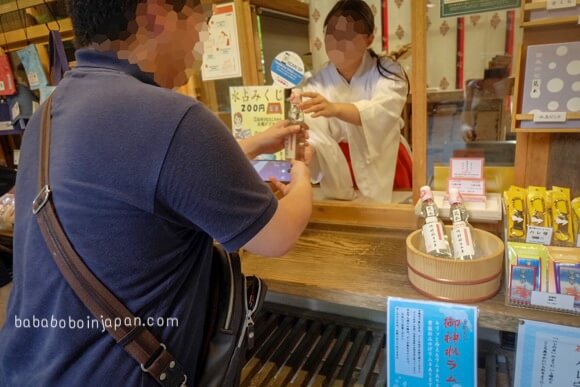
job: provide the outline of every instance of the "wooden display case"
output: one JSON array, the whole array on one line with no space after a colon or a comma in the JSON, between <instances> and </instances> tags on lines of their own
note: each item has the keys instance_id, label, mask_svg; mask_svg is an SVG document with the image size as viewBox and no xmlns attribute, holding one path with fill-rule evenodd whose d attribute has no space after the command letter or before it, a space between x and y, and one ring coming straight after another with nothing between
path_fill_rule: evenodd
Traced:
<instances>
[{"instance_id":1,"label":"wooden display case","mask_svg":"<svg viewBox=\"0 0 580 387\"><path fill-rule=\"evenodd\" d=\"M518 77L516 81L516 86L514 103L516 113L512 120L512 130L517 133L516 158L515 162L516 176L516 185L523 186L535 185L540 186L558 185L571 187L573 197L580 195L580 181L578 177L578 171L580 167L580 160L577 154L578 145L580 145L580 128L562 129L555 129L547 124L545 127L536 129L522 128L520 123L531 118L529 114L522 114L522 102L527 48L532 45L563 43L578 41L580 36L580 27L578 23L580 11L580 0L561 0L570 3L575 2L575 7L566 8L572 15L560 16L562 11L547 11L540 17L534 17L534 13L545 10L550 1L533 1L527 0L522 2L520 26L523 30L522 44L517 69ZM566 119L580 119L579 112L569 112Z\"/></svg>"},{"instance_id":2,"label":"wooden display case","mask_svg":"<svg viewBox=\"0 0 580 387\"><path fill-rule=\"evenodd\" d=\"M525 28L543 27L555 25L573 24L577 24L580 16L580 0L550 0L546 1L530 0L524 0L522 4L521 22L521 26Z\"/></svg>"}]
</instances>

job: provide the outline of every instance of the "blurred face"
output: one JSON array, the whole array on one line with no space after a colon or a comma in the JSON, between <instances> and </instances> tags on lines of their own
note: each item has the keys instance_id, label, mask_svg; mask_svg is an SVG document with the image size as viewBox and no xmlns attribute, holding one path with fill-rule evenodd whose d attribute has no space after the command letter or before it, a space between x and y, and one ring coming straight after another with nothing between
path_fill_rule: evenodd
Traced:
<instances>
[{"instance_id":1,"label":"blurred face","mask_svg":"<svg viewBox=\"0 0 580 387\"><path fill-rule=\"evenodd\" d=\"M356 21L350 16L337 16L329 18L325 33L325 48L330 61L339 69L352 67L359 65L365 52L372 42L374 36L366 33L367 27L362 20Z\"/></svg>"},{"instance_id":2,"label":"blurred face","mask_svg":"<svg viewBox=\"0 0 580 387\"><path fill-rule=\"evenodd\" d=\"M130 38L125 41L110 43L114 46L118 44L117 50L119 57L139 66L142 71L153 74L155 82L164 87L173 88L185 84L196 66L201 64L204 42L209 37L206 21L209 15L210 9L206 6L199 5L194 7L186 4L180 12L175 12L172 7L163 0L149 0L138 4L135 20L128 25Z\"/></svg>"}]
</instances>

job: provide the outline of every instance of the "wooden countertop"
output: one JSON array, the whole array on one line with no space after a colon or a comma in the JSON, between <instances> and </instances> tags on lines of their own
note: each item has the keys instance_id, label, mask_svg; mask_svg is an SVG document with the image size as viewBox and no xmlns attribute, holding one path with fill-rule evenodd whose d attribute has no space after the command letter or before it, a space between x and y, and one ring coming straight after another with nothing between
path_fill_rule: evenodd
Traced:
<instances>
[{"instance_id":1,"label":"wooden countertop","mask_svg":"<svg viewBox=\"0 0 580 387\"><path fill-rule=\"evenodd\" d=\"M316 299L343 305L365 308L385 312L387 296L391 296L415 299L428 299L413 289L407 277L405 238L409 233L375 229L345 228L338 230L333 226L311 225L304 233L293 250L288 254L279 258L264 258L246 252L242 252L242 266L245 274L255 274L266 280L270 290L279 293ZM505 306L503 290L492 299L476 304L480 312L479 324L483 327L507 331L517 332L518 320L525 319L541 321L558 324L580 327L580 316Z\"/></svg>"}]
</instances>

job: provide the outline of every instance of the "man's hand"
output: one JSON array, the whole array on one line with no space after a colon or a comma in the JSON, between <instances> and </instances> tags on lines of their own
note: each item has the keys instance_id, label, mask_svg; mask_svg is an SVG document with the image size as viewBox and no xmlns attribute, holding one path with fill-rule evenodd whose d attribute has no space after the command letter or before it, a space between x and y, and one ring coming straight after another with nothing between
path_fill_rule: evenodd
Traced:
<instances>
[{"instance_id":1,"label":"man's hand","mask_svg":"<svg viewBox=\"0 0 580 387\"><path fill-rule=\"evenodd\" d=\"M270 181L278 191L279 191L285 196L291 192L295 186L302 184L306 184L310 185L310 171L306 163L301 161L293 160L291 166L291 179L290 183L286 184L279 181L274 177L270 177Z\"/></svg>"},{"instance_id":2,"label":"man's hand","mask_svg":"<svg viewBox=\"0 0 580 387\"><path fill-rule=\"evenodd\" d=\"M280 121L266 130L251 137L239 141L239 144L248 158L252 159L261 154L265 154L278 152L284 148L284 142L286 137L291 134L298 133L301 129L300 125L290 125L288 120ZM308 139L308 134L306 130L306 136Z\"/></svg>"}]
</instances>

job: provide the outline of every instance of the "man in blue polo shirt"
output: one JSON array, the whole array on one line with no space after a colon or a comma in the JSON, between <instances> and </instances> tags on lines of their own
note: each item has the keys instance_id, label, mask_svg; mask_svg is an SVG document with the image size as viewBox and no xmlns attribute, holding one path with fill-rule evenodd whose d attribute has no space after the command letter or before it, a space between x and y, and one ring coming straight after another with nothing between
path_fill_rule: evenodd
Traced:
<instances>
[{"instance_id":1,"label":"man in blue polo shirt","mask_svg":"<svg viewBox=\"0 0 580 387\"><path fill-rule=\"evenodd\" d=\"M237 144L224 126L200 103L168 90L187 79L187 70L206 33L206 14L189 2L154 0L67 0L78 45L76 69L67 73L53 94L50 181L56 210L71 243L95 275L137 316L156 323L150 328L184 367L191 385L195 385L207 300L212 239L218 240L231 251L242 247L254 253L272 256L281 255L291 248L307 223L312 208L309 170L303 162L293 162L291 184L282 188L285 196L278 201L255 172L245 155L278 149L285 135L297 129L279 124L262 135ZM31 119L24 136L16 187L17 199L14 251L14 286L9 303L7 320L0 333L0 386L152 386L157 385L93 318L65 281L49 253L30 208L37 191L40 116L38 111Z\"/></svg>"}]
</instances>

